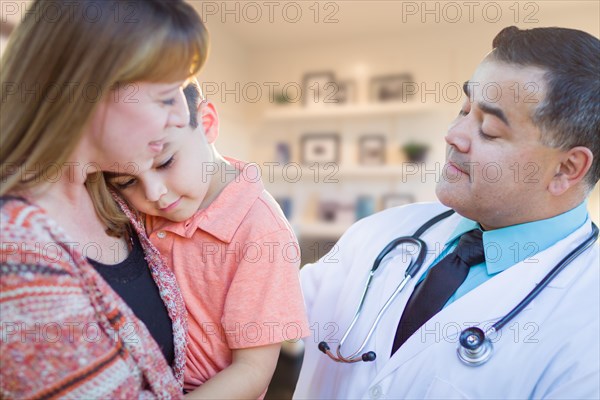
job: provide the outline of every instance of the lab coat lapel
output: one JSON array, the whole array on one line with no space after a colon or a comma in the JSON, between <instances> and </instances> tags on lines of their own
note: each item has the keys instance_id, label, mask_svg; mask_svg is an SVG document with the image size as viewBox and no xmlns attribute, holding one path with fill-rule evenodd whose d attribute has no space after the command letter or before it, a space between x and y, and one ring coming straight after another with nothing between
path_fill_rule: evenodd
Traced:
<instances>
[{"instance_id":1,"label":"lab coat lapel","mask_svg":"<svg viewBox=\"0 0 600 400\"><path fill-rule=\"evenodd\" d=\"M389 363L392 346L397 325L407 302L421 276L440 253L448 238L455 228L461 216L454 214L422 234L421 238L427 245L427 254L422 266L415 277L413 277L391 305L388 311L384 314L375 334L376 338L375 350L377 355L376 362L378 373ZM389 272L385 277L386 284L380 300L379 308L380 310L402 280L408 264L403 256L399 254L395 260L391 260L388 265L382 266ZM415 226L413 231L417 230L420 226Z\"/></svg>"},{"instance_id":2,"label":"lab coat lapel","mask_svg":"<svg viewBox=\"0 0 600 400\"><path fill-rule=\"evenodd\" d=\"M374 384L380 381L400 366L417 356L427 348L441 341L450 341L458 343L458 335L462 329L475 324L487 328L506 314L520 302L562 258L580 244L591 232L589 220L584 226L555 245L513 266L466 294L443 310L426 323L427 332L418 331L411 337L405 343L378 371ZM577 276L586 265L573 263L554 279L548 287L563 288ZM382 326L378 333L378 345L397 328L388 322L387 326ZM530 310L536 307L536 299L534 299L525 310ZM402 309L409 298L404 295ZM391 343L387 354L389 358Z\"/></svg>"}]
</instances>

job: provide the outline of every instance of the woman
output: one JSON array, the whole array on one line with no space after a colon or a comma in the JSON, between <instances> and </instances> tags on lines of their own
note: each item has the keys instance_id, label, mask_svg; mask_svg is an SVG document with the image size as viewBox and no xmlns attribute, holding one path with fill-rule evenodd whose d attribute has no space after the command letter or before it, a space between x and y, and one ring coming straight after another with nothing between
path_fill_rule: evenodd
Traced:
<instances>
[{"instance_id":1,"label":"woman","mask_svg":"<svg viewBox=\"0 0 600 400\"><path fill-rule=\"evenodd\" d=\"M175 280L149 242L131 229L122 229L123 220L98 176L102 170L117 172L148 169L167 138L167 128L186 126L189 116L182 92L183 83L203 65L208 48L206 31L194 9L180 0L69 1L37 0L10 38L1 66L2 106L0 113L1 212L0 288L1 360L0 398L70 397L79 398L180 398L185 346L185 309ZM94 206L90 193L107 200Z\"/></svg>"}]
</instances>

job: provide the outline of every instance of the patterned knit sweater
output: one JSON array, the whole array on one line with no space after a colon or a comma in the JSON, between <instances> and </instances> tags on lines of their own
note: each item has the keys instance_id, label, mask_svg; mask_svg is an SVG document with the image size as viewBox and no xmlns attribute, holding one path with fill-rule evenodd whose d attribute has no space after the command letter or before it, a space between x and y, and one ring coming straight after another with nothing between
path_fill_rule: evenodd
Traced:
<instances>
[{"instance_id":1,"label":"patterned knit sweater","mask_svg":"<svg viewBox=\"0 0 600 400\"><path fill-rule=\"evenodd\" d=\"M138 320L131 310L100 276L82 254L92 254L73 240L40 208L20 199L4 197L0 202L0 398L75 398L79 399L106 398L134 399L139 398L181 398L186 336L186 313L183 301L172 272L168 269L138 223L133 224L140 238L150 268L172 321L175 346L175 363L173 371L168 366L160 350L143 323Z\"/></svg>"}]
</instances>

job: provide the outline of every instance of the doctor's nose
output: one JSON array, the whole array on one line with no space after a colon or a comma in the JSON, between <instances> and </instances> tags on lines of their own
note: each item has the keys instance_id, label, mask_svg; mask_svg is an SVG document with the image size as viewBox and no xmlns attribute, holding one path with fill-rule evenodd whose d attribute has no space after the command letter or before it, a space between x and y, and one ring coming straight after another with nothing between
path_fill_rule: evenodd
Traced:
<instances>
[{"instance_id":1,"label":"doctor's nose","mask_svg":"<svg viewBox=\"0 0 600 400\"><path fill-rule=\"evenodd\" d=\"M145 196L147 200L151 202L155 202L159 201L162 196L168 192L166 185L161 182L154 182L156 183L146 184L145 187Z\"/></svg>"},{"instance_id":2,"label":"doctor's nose","mask_svg":"<svg viewBox=\"0 0 600 400\"><path fill-rule=\"evenodd\" d=\"M446 135L444 139L447 143L458 151L462 153L468 153L470 149L471 139L469 135L470 129L469 124L465 122L465 118L460 120L456 121L450 126Z\"/></svg>"}]
</instances>

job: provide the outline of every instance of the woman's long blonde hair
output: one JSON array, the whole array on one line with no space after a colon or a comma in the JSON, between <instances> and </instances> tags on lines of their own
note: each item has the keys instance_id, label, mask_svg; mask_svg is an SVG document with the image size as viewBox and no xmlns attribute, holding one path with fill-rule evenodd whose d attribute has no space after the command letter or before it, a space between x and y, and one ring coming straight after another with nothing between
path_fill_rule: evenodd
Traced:
<instances>
[{"instance_id":1,"label":"woman's long blonde hair","mask_svg":"<svg viewBox=\"0 0 600 400\"><path fill-rule=\"evenodd\" d=\"M0 78L2 89L0 116L0 175L1 181L0 196L10 192L22 192L39 185L71 156L82 135L85 126L99 103L120 85L139 81L154 82L171 82L185 79L195 74L205 62L208 50L208 34L196 11L182 0L37 0L10 37L0 65ZM98 215L107 225L109 233L122 235L126 220L111 198L102 178L89 176L86 185L94 201Z\"/></svg>"}]
</instances>

